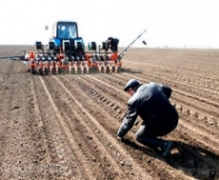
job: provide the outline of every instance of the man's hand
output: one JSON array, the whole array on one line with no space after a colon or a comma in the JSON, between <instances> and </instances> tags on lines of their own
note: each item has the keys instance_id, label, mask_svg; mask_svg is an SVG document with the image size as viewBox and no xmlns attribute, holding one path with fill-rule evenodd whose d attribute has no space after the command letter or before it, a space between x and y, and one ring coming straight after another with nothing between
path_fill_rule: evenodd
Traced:
<instances>
[{"instance_id":1,"label":"man's hand","mask_svg":"<svg viewBox=\"0 0 219 180\"><path fill-rule=\"evenodd\" d=\"M123 137L121 137L117 136L117 140L121 142L123 141Z\"/></svg>"}]
</instances>

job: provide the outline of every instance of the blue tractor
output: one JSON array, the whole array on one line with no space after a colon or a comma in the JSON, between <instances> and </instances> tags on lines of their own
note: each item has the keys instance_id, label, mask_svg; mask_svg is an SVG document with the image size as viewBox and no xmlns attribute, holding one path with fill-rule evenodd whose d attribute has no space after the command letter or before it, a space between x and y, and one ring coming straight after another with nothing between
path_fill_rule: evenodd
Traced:
<instances>
[{"instance_id":1,"label":"blue tractor","mask_svg":"<svg viewBox=\"0 0 219 180\"><path fill-rule=\"evenodd\" d=\"M78 37L78 27L76 22L66 21L58 21L58 22L54 24L52 34L52 40L51 38L48 44L47 51L48 52L52 53L49 55L53 55L55 56L61 52L65 53L68 56L84 56L85 52L85 47L83 39L80 37ZM45 50L45 49L40 41L37 41L35 45L37 50Z\"/></svg>"}]
</instances>

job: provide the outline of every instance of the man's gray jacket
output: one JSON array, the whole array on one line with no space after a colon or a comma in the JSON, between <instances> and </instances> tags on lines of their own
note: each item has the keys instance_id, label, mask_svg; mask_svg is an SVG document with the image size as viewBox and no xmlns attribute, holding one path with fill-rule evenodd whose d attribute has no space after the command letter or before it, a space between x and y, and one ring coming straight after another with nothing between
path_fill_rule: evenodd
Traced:
<instances>
[{"instance_id":1,"label":"man's gray jacket","mask_svg":"<svg viewBox=\"0 0 219 180\"><path fill-rule=\"evenodd\" d=\"M138 115L142 118L144 124L149 128L156 128L156 126L166 126L167 122L170 123L172 118L174 123L175 121L176 117L178 122L178 115L176 110L172 104L170 103L169 99L171 95L172 91L170 87L159 84L152 82L150 83L141 85L135 92L129 100L128 103L128 110L124 119L117 133L118 137L123 137L133 126Z\"/></svg>"}]
</instances>

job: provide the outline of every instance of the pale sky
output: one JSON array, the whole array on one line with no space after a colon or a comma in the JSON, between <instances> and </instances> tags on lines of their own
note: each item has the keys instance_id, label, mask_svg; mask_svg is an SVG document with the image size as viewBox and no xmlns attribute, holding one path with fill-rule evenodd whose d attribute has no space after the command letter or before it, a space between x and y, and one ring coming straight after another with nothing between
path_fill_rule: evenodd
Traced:
<instances>
[{"instance_id":1,"label":"pale sky","mask_svg":"<svg viewBox=\"0 0 219 180\"><path fill-rule=\"evenodd\" d=\"M152 47L209 48L219 48L219 0L0 0L0 21L1 25L0 32L0 44L35 44L35 41L40 41L47 43L52 35L52 25L56 22L61 20L70 21L77 21L79 30L79 36L83 37L86 45L93 40L99 43L103 42L109 37L116 37L120 39L120 46L127 46L141 33L146 29L146 33L132 46L142 46L142 40L147 41L147 47ZM49 31L45 30L45 25L49 25Z\"/></svg>"}]
</instances>

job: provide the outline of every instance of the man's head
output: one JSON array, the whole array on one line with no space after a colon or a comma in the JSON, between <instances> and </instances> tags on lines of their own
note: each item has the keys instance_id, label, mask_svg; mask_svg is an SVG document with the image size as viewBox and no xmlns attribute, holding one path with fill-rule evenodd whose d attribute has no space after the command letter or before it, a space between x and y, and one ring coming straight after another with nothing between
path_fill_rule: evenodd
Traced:
<instances>
[{"instance_id":1,"label":"man's head","mask_svg":"<svg viewBox=\"0 0 219 180\"><path fill-rule=\"evenodd\" d=\"M126 84L124 88L125 93L126 91L131 97L133 95L135 91L140 85L139 81L135 79L130 79Z\"/></svg>"}]
</instances>

